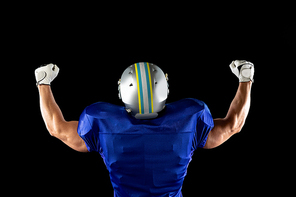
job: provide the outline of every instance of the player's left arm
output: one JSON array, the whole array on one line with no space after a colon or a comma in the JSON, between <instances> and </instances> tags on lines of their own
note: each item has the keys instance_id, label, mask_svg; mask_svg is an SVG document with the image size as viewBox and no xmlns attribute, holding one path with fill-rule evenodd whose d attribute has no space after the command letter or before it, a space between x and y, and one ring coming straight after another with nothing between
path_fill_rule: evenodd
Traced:
<instances>
[{"instance_id":1,"label":"player's left arm","mask_svg":"<svg viewBox=\"0 0 296 197\"><path fill-rule=\"evenodd\" d=\"M214 148L222 144L226 141L233 135L241 131L242 128L244 124L248 114L250 106L250 94L252 83L253 82L243 82L239 84L239 87L235 97L232 102L230 106L229 110L225 118L222 118L214 119L214 125L213 129L209 132L207 141L205 146L203 147L207 149Z\"/></svg>"},{"instance_id":2,"label":"player's left arm","mask_svg":"<svg viewBox=\"0 0 296 197\"><path fill-rule=\"evenodd\" d=\"M41 113L47 128L50 134L64 142L67 145L73 149L80 152L88 152L85 143L82 138L81 139L77 132L78 125L78 121L67 121L65 120L61 111L54 98L50 85L51 81L57 76L59 70L57 66L50 63L49 65L38 68L35 72L36 79L40 97L40 105Z\"/></svg>"},{"instance_id":3,"label":"player's left arm","mask_svg":"<svg viewBox=\"0 0 296 197\"><path fill-rule=\"evenodd\" d=\"M254 68L252 63L244 61L237 61L232 62L230 66L233 72L239 79L239 86L236 94L231 104L227 114L225 118L214 119L214 125L213 129L209 132L206 144L205 144L204 148L208 149L217 147L222 144L226 141L233 135L241 131L246 119L250 109L251 91L252 84L254 72ZM242 66L238 71L237 67Z\"/></svg>"}]
</instances>

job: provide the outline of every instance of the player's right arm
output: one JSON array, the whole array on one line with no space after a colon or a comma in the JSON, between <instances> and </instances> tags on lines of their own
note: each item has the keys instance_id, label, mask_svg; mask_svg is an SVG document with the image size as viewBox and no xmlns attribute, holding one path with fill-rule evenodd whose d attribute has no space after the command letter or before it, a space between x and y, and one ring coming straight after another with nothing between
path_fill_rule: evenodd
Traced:
<instances>
[{"instance_id":1,"label":"player's right arm","mask_svg":"<svg viewBox=\"0 0 296 197\"><path fill-rule=\"evenodd\" d=\"M46 126L50 134L55 137L59 139L71 148L80 152L88 152L85 143L82 138L81 139L77 132L78 125L78 121L67 121L65 120L61 111L55 100L51 90L50 84L57 75L59 71L59 69L56 65L50 64L39 68L35 70L35 74L38 88L40 97L40 107L42 116Z\"/></svg>"},{"instance_id":2,"label":"player's right arm","mask_svg":"<svg viewBox=\"0 0 296 197\"><path fill-rule=\"evenodd\" d=\"M254 72L254 67L252 63L244 61L240 61L236 60L231 63L230 67L232 71L239 79L239 86L236 94L231 104L227 114L225 118L214 119L214 125L213 129L209 132L206 145L203 147L207 149L214 148L222 144L226 141L233 135L241 131L247 117L249 111L250 105L250 95Z\"/></svg>"}]
</instances>

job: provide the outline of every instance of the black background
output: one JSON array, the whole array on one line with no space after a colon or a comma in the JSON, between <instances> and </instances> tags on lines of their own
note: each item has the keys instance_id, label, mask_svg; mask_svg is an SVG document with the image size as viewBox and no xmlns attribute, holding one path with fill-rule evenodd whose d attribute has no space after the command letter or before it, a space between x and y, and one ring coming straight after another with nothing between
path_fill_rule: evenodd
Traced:
<instances>
[{"instance_id":1,"label":"black background","mask_svg":"<svg viewBox=\"0 0 296 197\"><path fill-rule=\"evenodd\" d=\"M231 72L228 66L234 59L243 59L253 62L255 66L255 82L252 89L251 109L245 125L241 132L219 147L211 150L200 149L195 152L183 185L183 196L195 194L234 194L238 191L251 194L258 190L264 192L268 188L262 188L266 183L275 184L274 177L283 174L284 167L277 166L277 162L287 158L284 154L289 148L285 141L289 134L285 134L289 121L283 117L285 106L292 99L286 95L288 90L292 92L292 77L287 77L293 68L295 53L295 40L293 30L294 26L289 16L278 17L274 12L262 14L260 10L253 9L223 10L209 6L192 7L186 4L185 8L147 4L137 9L124 9L119 6L80 7L80 5L54 6L47 4L33 11L21 12L18 17L6 22L5 34L2 41L6 43L4 56L12 83L4 87L10 108L4 121L12 126L5 141L8 168L12 174L7 179L8 184L18 186L27 193L61 193L66 195L77 194L105 196L112 196L113 192L108 173L98 153L79 153L70 149L57 139L50 136L46 129L40 113L38 91L35 85L34 70L42 64L53 63L59 65L60 73L52 83L52 90L66 120L77 120L85 107L95 102L104 101L119 105L123 103L118 99L117 82L125 68L136 62L145 61L158 65L164 72L169 74L170 93L167 103L188 97L196 98L204 101L210 108L213 118L221 118L225 116L238 87L238 80ZM268 190L278 190L276 186Z\"/></svg>"}]
</instances>

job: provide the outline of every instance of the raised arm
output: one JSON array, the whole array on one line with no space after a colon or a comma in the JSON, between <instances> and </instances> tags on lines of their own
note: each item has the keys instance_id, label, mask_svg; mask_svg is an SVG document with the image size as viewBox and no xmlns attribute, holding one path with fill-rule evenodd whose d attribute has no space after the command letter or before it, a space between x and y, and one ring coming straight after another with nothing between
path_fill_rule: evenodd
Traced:
<instances>
[{"instance_id":1,"label":"raised arm","mask_svg":"<svg viewBox=\"0 0 296 197\"><path fill-rule=\"evenodd\" d=\"M233 72L239 79L240 83L236 94L231 104L227 114L225 118L214 119L214 128L210 132L205 146L203 146L207 149L214 148L220 145L230 138L233 135L241 131L244 124L249 111L250 105L250 95L254 72L254 67L252 63L244 61L234 61L230 66Z\"/></svg>"},{"instance_id":2,"label":"raised arm","mask_svg":"<svg viewBox=\"0 0 296 197\"><path fill-rule=\"evenodd\" d=\"M51 90L50 84L53 79L57 76L58 72L58 67L52 64L36 69L35 73L40 97L40 107L42 116L44 120L46 126L50 134L64 142L67 145L73 149L80 152L87 152L86 146L83 140L79 136L77 132L78 121L67 121L65 120L61 111L55 100Z\"/></svg>"}]
</instances>

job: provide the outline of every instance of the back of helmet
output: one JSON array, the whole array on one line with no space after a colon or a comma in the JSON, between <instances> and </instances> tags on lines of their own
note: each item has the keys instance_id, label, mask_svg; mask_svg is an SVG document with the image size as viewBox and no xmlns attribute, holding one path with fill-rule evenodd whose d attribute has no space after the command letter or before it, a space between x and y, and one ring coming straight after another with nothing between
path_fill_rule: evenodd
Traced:
<instances>
[{"instance_id":1,"label":"back of helmet","mask_svg":"<svg viewBox=\"0 0 296 197\"><path fill-rule=\"evenodd\" d=\"M119 96L122 100L126 107L126 110L132 114L135 118L140 119L147 119L156 118L161 110L165 107L165 103L169 92L168 88L167 77L159 67L151 63L145 62L140 62L132 65L127 68L123 73L119 82Z\"/></svg>"}]
</instances>

